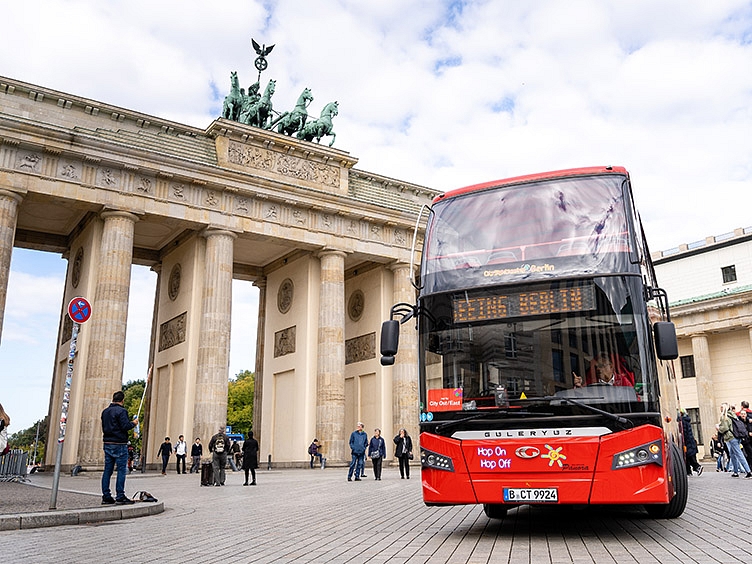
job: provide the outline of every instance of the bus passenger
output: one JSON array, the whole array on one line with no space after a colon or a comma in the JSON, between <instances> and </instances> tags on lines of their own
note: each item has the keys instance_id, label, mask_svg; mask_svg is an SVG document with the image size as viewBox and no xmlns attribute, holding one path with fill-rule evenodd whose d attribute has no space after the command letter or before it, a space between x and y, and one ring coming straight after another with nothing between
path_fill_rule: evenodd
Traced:
<instances>
[{"instance_id":1,"label":"bus passenger","mask_svg":"<svg viewBox=\"0 0 752 564\"><path fill-rule=\"evenodd\" d=\"M586 385L600 384L620 386L634 386L635 378L633 373L627 369L624 361L620 355L610 355L606 353L598 353L591 362L590 369L587 374L587 380ZM582 377L573 372L573 381L576 388L582 387L583 383Z\"/></svg>"}]
</instances>

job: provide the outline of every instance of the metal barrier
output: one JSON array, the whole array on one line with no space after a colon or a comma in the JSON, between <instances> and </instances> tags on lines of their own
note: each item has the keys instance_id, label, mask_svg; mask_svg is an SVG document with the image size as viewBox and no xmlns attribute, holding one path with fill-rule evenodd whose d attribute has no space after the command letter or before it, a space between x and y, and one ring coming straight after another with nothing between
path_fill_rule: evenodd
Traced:
<instances>
[{"instance_id":1,"label":"metal barrier","mask_svg":"<svg viewBox=\"0 0 752 564\"><path fill-rule=\"evenodd\" d=\"M14 449L0 457L0 481L8 482L13 481L24 481L27 474L28 453L20 449Z\"/></svg>"}]
</instances>

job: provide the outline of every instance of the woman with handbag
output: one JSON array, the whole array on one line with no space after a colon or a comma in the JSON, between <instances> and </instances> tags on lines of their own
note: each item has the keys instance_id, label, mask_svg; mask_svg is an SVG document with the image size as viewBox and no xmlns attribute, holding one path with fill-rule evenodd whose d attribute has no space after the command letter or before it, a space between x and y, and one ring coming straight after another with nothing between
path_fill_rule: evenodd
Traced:
<instances>
[{"instance_id":1,"label":"woman with handbag","mask_svg":"<svg viewBox=\"0 0 752 564\"><path fill-rule=\"evenodd\" d=\"M381 431L377 427L374 431L374 435L370 440L368 450L368 456L371 458L373 466L375 480L381 481L382 465L383 459L386 455L385 444L384 439L380 436Z\"/></svg>"},{"instance_id":2,"label":"woman with handbag","mask_svg":"<svg viewBox=\"0 0 752 564\"><path fill-rule=\"evenodd\" d=\"M412 441L406 429L402 428L393 440L396 446L395 453L399 461L399 466L401 479L410 478L410 472L409 461L413 459L412 448Z\"/></svg>"}]
</instances>

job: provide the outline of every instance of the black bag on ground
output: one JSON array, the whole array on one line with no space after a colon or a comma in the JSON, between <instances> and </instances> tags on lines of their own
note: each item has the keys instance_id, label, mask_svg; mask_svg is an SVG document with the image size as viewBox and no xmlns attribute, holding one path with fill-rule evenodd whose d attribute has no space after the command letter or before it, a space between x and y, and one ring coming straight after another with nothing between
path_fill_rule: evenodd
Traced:
<instances>
[{"instance_id":1,"label":"black bag on ground","mask_svg":"<svg viewBox=\"0 0 752 564\"><path fill-rule=\"evenodd\" d=\"M203 462L201 465L201 486L213 486L214 480L213 466L211 462Z\"/></svg>"},{"instance_id":2,"label":"black bag on ground","mask_svg":"<svg viewBox=\"0 0 752 564\"><path fill-rule=\"evenodd\" d=\"M157 502L158 500L153 495L148 492L144 491L137 491L132 497L133 501L148 502Z\"/></svg>"}]
</instances>

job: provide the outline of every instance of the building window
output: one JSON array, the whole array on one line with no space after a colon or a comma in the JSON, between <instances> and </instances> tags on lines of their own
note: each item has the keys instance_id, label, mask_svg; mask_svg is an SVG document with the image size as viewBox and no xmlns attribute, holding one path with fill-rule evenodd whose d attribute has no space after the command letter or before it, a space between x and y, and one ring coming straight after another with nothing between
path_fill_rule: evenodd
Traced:
<instances>
[{"instance_id":1,"label":"building window","mask_svg":"<svg viewBox=\"0 0 752 564\"><path fill-rule=\"evenodd\" d=\"M682 378L694 378L696 375L693 354L688 356L681 356L680 361L682 374Z\"/></svg>"},{"instance_id":2,"label":"building window","mask_svg":"<svg viewBox=\"0 0 752 564\"><path fill-rule=\"evenodd\" d=\"M691 420L692 431L698 445L704 445L704 439L702 434L702 430L700 422L699 408L690 408L686 410Z\"/></svg>"},{"instance_id":3,"label":"building window","mask_svg":"<svg viewBox=\"0 0 752 564\"><path fill-rule=\"evenodd\" d=\"M737 278L735 269L735 265L731 265L721 268L723 281L724 284L734 282L738 279Z\"/></svg>"},{"instance_id":4,"label":"building window","mask_svg":"<svg viewBox=\"0 0 752 564\"><path fill-rule=\"evenodd\" d=\"M510 333L504 337L505 345L505 357L508 358L513 359L517 358L517 341L516 334Z\"/></svg>"},{"instance_id":5,"label":"building window","mask_svg":"<svg viewBox=\"0 0 752 564\"><path fill-rule=\"evenodd\" d=\"M564 372L564 359L563 352L559 350L554 349L552 352L552 365L554 381L558 383L565 383Z\"/></svg>"}]
</instances>

